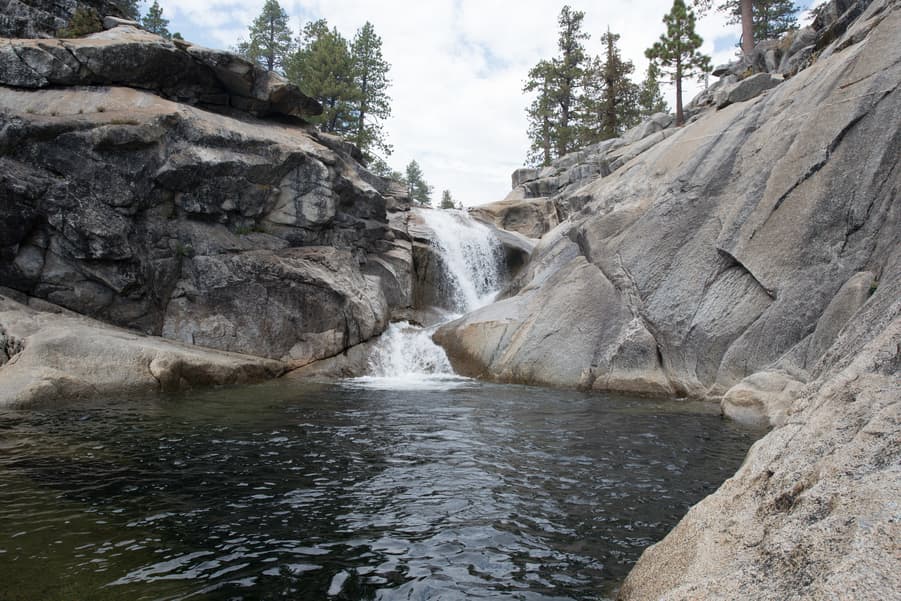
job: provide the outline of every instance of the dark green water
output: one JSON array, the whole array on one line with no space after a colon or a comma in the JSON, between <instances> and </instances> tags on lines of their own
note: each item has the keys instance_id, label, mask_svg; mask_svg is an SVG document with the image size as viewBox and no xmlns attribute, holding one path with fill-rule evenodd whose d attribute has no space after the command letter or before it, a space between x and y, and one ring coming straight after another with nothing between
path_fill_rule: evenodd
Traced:
<instances>
[{"instance_id":1,"label":"dark green water","mask_svg":"<svg viewBox=\"0 0 901 601\"><path fill-rule=\"evenodd\" d=\"M661 538L691 506L733 473L758 434L723 420L712 407L476 383L444 391L386 391L344 386L298 387L277 383L173 396L60 405L27 410L0 410L0 600L205 599L601 599L613 591L646 546Z\"/></svg>"}]
</instances>

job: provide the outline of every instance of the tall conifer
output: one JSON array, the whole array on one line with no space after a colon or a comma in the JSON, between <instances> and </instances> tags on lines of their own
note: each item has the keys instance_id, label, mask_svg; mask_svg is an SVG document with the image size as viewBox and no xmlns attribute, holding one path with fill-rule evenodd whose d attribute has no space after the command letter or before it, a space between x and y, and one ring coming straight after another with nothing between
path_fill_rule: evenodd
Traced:
<instances>
[{"instance_id":1,"label":"tall conifer","mask_svg":"<svg viewBox=\"0 0 901 601\"><path fill-rule=\"evenodd\" d=\"M590 37L581 30L585 13L572 10L568 5L563 7L558 18L558 56L550 60L542 60L531 69L523 91L536 93L536 97L527 110L529 121L529 136L532 142L528 161L537 164L548 164L552 159L574 150L582 138L582 128L580 112L582 99L586 58L583 41Z\"/></svg>"},{"instance_id":2,"label":"tall conifer","mask_svg":"<svg viewBox=\"0 0 901 601\"><path fill-rule=\"evenodd\" d=\"M167 27L170 22L162 16L163 10L160 6L157 0L155 0L148 8L146 15L142 19L142 25L148 32L156 34L166 38L172 37Z\"/></svg>"},{"instance_id":3,"label":"tall conifer","mask_svg":"<svg viewBox=\"0 0 901 601\"><path fill-rule=\"evenodd\" d=\"M638 103L641 117L648 117L656 113L664 112L668 112L669 108L660 90L660 83L659 79L660 75L659 68L652 60L647 69L645 78L642 82L639 89Z\"/></svg>"},{"instance_id":4,"label":"tall conifer","mask_svg":"<svg viewBox=\"0 0 901 601\"><path fill-rule=\"evenodd\" d=\"M417 161L413 160L406 166L405 179L409 195L413 200L425 205L431 205L431 197L432 187L426 183L422 170Z\"/></svg>"},{"instance_id":5,"label":"tall conifer","mask_svg":"<svg viewBox=\"0 0 901 601\"><path fill-rule=\"evenodd\" d=\"M671 12L664 16L663 21L667 28L666 33L660 36L660 40L644 53L652 61L656 62L663 72L670 74L676 89L676 126L684 124L684 118L682 98L682 79L693 76L702 77L711 70L709 57L698 52L703 42L701 38L695 31L695 16L682 0L674 0Z\"/></svg>"},{"instance_id":6,"label":"tall conifer","mask_svg":"<svg viewBox=\"0 0 901 601\"><path fill-rule=\"evenodd\" d=\"M353 82L357 90L357 102L353 119L352 139L369 161L377 150L387 155L391 155L392 149L386 140L380 123L391 116L390 98L387 92L390 82L388 75L391 65L382 57L382 42L371 23L367 21L356 33L350 48Z\"/></svg>"},{"instance_id":7,"label":"tall conifer","mask_svg":"<svg viewBox=\"0 0 901 601\"><path fill-rule=\"evenodd\" d=\"M292 34L288 24L288 15L276 0L266 0L261 13L249 27L249 40L240 42L237 47L237 52L250 59L258 62L268 70L282 72L285 68L285 63L293 48Z\"/></svg>"},{"instance_id":8,"label":"tall conifer","mask_svg":"<svg viewBox=\"0 0 901 601\"><path fill-rule=\"evenodd\" d=\"M618 137L627 129L637 124L639 120L638 97L639 90L629 77L635 70L631 61L623 59L617 45L620 36L611 32L609 28L601 37L603 55L594 59L586 71L583 118L583 142L588 143Z\"/></svg>"},{"instance_id":9,"label":"tall conifer","mask_svg":"<svg viewBox=\"0 0 901 601\"><path fill-rule=\"evenodd\" d=\"M314 120L324 131L340 134L352 139L357 133L355 115L360 102L360 93L354 82L353 62L347 40L334 28L330 28L325 18L305 24L303 31L303 43L289 62L287 70L288 78L306 94L320 102L324 109L323 114Z\"/></svg>"}]
</instances>

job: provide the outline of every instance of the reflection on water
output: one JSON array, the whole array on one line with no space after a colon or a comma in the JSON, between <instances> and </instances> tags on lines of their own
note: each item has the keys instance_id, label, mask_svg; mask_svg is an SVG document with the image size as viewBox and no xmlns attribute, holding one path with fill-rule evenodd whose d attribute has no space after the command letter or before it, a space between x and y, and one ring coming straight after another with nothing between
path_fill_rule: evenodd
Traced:
<instances>
[{"instance_id":1,"label":"reflection on water","mask_svg":"<svg viewBox=\"0 0 901 601\"><path fill-rule=\"evenodd\" d=\"M471 382L450 390L398 391L338 386L299 388L280 383L167 397L72 405L26 411L0 410L0 599L596 599L610 593L645 546L661 538L689 507L734 472L757 432L742 430L704 407Z\"/></svg>"}]
</instances>

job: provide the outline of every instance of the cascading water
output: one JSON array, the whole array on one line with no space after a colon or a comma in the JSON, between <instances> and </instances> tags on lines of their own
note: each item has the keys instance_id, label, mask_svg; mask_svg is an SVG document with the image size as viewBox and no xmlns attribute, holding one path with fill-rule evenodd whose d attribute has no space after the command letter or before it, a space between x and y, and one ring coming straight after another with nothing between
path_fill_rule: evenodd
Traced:
<instances>
[{"instance_id":1,"label":"cascading water","mask_svg":"<svg viewBox=\"0 0 901 601\"><path fill-rule=\"evenodd\" d=\"M461 211L447 210L426 210L418 213L427 227L433 232L432 243L443 267L442 286L448 293L448 304L453 310L446 321L490 303L497 294L503 282L503 247L488 227L473 220ZM439 324L429 328L424 328L405 322L391 324L382 335L370 358L369 365L370 376L354 380L368 387L400 389L407 388L446 388L467 381L454 373L444 350L432 341L431 336Z\"/></svg>"},{"instance_id":2,"label":"cascading water","mask_svg":"<svg viewBox=\"0 0 901 601\"><path fill-rule=\"evenodd\" d=\"M470 218L461 211L443 210L439 211L424 211L420 213L423 220L434 233L433 243L444 265L446 284L450 292L450 303L454 311L460 314L468 312L490 303L496 295L502 283L503 247L488 227Z\"/></svg>"}]
</instances>

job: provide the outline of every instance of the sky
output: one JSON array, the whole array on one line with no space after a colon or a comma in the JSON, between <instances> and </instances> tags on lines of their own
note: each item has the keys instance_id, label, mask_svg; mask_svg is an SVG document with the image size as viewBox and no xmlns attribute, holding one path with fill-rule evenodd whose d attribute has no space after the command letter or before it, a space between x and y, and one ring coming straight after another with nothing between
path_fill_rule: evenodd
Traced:
<instances>
[{"instance_id":1,"label":"sky","mask_svg":"<svg viewBox=\"0 0 901 601\"><path fill-rule=\"evenodd\" d=\"M383 123L390 144L395 148L387 163L401 172L412 159L418 160L428 183L434 187L433 200L437 203L444 189L468 207L503 199L510 190L510 173L524 164L529 145L525 110L531 99L521 91L529 69L540 60L557 55L557 18L564 2L560 0L306 0L280 0L296 33L309 20L325 18L348 39L368 20L382 39L383 56L391 65L392 116ZM622 55L634 63L636 84L643 78L648 62L643 53L664 31L662 17L672 7L672 0L633 0L629 2L596 2L572 0L568 5L585 13L583 30L592 36L585 44L589 55L601 54L600 36L608 27L619 35ZM228 49L247 36L247 27L258 14L265 0L158 0L172 32L179 31L185 39L204 46ZM715 12L699 20L697 30L704 40L701 51L711 56L714 66L734 59L740 26L725 24L725 17ZM684 81L683 100L686 104L704 85ZM662 88L673 108L675 95L670 84Z\"/></svg>"}]
</instances>

